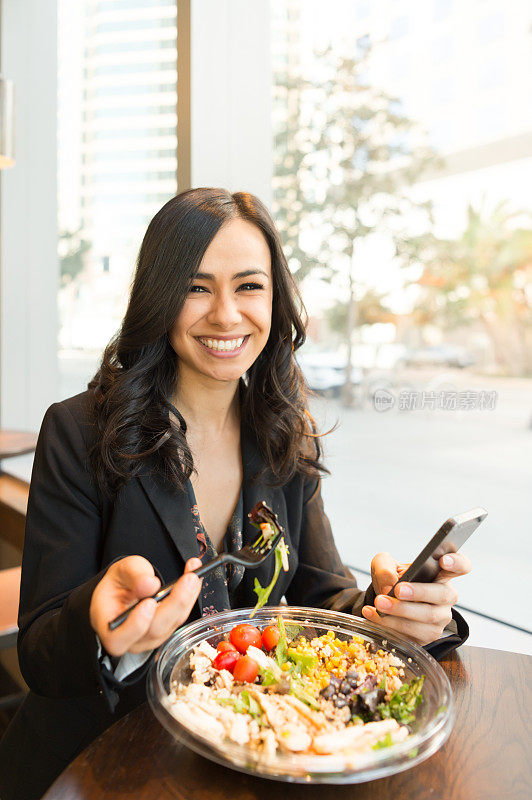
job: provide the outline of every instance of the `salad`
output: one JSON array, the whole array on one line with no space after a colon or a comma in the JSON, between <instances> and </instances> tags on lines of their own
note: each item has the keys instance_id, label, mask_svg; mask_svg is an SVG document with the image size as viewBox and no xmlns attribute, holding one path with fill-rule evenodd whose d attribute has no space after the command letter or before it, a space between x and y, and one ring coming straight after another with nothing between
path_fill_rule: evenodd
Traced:
<instances>
[{"instance_id":1,"label":"salad","mask_svg":"<svg viewBox=\"0 0 532 800\"><path fill-rule=\"evenodd\" d=\"M281 752L316 757L322 762L342 760L347 766L355 766L373 750L389 747L408 738L416 707L422 702L423 676L405 683L405 664L392 652L382 649L356 635L346 640L337 638L333 631L308 639L301 635L301 628L279 617L261 630L249 623L238 624L214 647L205 639L194 647L190 655L192 678L189 684L173 682L168 700L169 710L183 726L218 745L225 739L250 748L267 758Z\"/></svg>"},{"instance_id":2,"label":"salad","mask_svg":"<svg viewBox=\"0 0 532 800\"><path fill-rule=\"evenodd\" d=\"M271 550L271 542L279 532L284 533L283 527L279 524L277 515L261 500L248 514L251 524L259 530L260 534L253 546L263 540ZM276 547L275 552L275 564L273 577L268 586L262 587L259 580L255 577L254 591L258 599L256 604L251 613L250 618L261 608L266 604L278 578L281 570L289 571L288 557L289 551L283 536Z\"/></svg>"}]
</instances>

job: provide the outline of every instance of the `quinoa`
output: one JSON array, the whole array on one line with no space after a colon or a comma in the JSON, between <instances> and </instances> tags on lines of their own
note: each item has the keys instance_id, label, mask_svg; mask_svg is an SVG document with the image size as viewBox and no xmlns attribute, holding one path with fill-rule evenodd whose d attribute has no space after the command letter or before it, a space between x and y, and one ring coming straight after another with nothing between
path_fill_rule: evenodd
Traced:
<instances>
[{"instance_id":1,"label":"quinoa","mask_svg":"<svg viewBox=\"0 0 532 800\"><path fill-rule=\"evenodd\" d=\"M269 757L280 751L313 755L321 758L344 757L349 760L376 747L388 746L407 738L410 732L407 727L383 711L383 707L404 684L405 665L395 654L357 635L345 640L329 629L325 634L311 638L297 636L286 643L286 654L280 662L253 646L247 651L260 665L260 675L254 683L239 683L225 670L217 671L212 665L216 652L205 640L196 646L191 654L192 680L188 685L173 683L169 701L170 710L182 724L221 747L224 737Z\"/></svg>"}]
</instances>

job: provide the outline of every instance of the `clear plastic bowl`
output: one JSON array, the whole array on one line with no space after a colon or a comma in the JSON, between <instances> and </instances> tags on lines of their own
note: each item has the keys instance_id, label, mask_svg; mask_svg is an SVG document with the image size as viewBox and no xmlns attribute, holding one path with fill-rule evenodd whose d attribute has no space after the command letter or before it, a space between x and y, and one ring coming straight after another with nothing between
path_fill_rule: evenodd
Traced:
<instances>
[{"instance_id":1,"label":"clear plastic bowl","mask_svg":"<svg viewBox=\"0 0 532 800\"><path fill-rule=\"evenodd\" d=\"M148 698L154 714L174 737L199 754L222 765L250 774L277 780L307 783L358 783L384 777L410 768L434 754L448 738L454 721L452 691L447 677L437 662L422 648L391 633L383 635L382 629L360 618L338 612L309 608L280 606L263 608L249 620L250 609L239 609L204 617L182 628L162 646L156 655L148 676ZM405 663L405 681L424 674L423 701L416 710L416 720L411 725L412 734L406 741L365 754L354 767L347 765L341 755L324 757L277 752L275 756L266 756L244 745L239 745L227 739L219 742L208 740L180 724L172 714L169 695L173 681L187 684L191 678L189 659L191 649L206 638L213 647L238 623L250 622L261 629L279 615L302 627L301 634L309 639L332 630L339 639L347 639L358 635L384 649L391 650Z\"/></svg>"}]
</instances>

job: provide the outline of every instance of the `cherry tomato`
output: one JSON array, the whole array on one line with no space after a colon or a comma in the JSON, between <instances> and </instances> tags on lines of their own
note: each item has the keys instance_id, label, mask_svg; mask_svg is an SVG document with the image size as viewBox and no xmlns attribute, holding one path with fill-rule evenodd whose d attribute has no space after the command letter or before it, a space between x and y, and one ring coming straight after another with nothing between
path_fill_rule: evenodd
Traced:
<instances>
[{"instance_id":1,"label":"cherry tomato","mask_svg":"<svg viewBox=\"0 0 532 800\"><path fill-rule=\"evenodd\" d=\"M239 658L234 667L233 674L235 681L253 683L257 677L259 669L257 662L253 660L250 656L244 655Z\"/></svg>"},{"instance_id":2,"label":"cherry tomato","mask_svg":"<svg viewBox=\"0 0 532 800\"><path fill-rule=\"evenodd\" d=\"M260 649L262 642L262 638L259 629L249 624L239 624L232 629L230 633L230 641L240 653L246 653L248 647L252 645Z\"/></svg>"},{"instance_id":3,"label":"cherry tomato","mask_svg":"<svg viewBox=\"0 0 532 800\"><path fill-rule=\"evenodd\" d=\"M225 669L232 673L235 665L241 656L240 655L237 650L233 649L221 652L215 657L212 663L214 668L218 670Z\"/></svg>"},{"instance_id":4,"label":"cherry tomato","mask_svg":"<svg viewBox=\"0 0 532 800\"><path fill-rule=\"evenodd\" d=\"M262 635L262 644L265 650L269 651L275 648L278 643L280 636L279 629L275 626L268 626L263 630Z\"/></svg>"},{"instance_id":5,"label":"cherry tomato","mask_svg":"<svg viewBox=\"0 0 532 800\"><path fill-rule=\"evenodd\" d=\"M230 642L224 640L219 642L217 646L217 651L220 652L218 653L233 650L231 651L236 651L236 649L234 645Z\"/></svg>"}]
</instances>

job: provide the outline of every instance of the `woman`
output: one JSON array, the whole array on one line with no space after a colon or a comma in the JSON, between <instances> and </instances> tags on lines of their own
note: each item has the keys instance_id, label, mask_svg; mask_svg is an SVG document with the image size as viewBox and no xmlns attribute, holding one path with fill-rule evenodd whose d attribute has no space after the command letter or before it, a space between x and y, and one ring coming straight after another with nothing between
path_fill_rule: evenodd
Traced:
<instances>
[{"instance_id":1,"label":"woman","mask_svg":"<svg viewBox=\"0 0 532 800\"><path fill-rule=\"evenodd\" d=\"M145 699L144 680L152 652L186 621L229 608L254 605L253 581L266 585L274 565L268 562L249 574L240 568L212 573L201 581L191 571L224 547L236 550L255 535L245 515L261 499L279 515L290 551L289 572L282 572L268 602L275 606L285 595L289 604L330 608L357 614L424 644L441 656L465 639L468 628L454 611L462 632L446 631L457 595L447 581L469 570L467 559L456 553L444 564L437 584L401 584L399 599L377 598L378 615L339 558L320 495L321 449L307 408L303 381L293 356L304 340L304 327L298 311L299 298L272 221L263 205L253 195L201 188L174 197L153 217L142 244L129 304L119 335L106 349L100 369L86 392L50 407L43 421L32 476L23 562L20 614L19 660L30 691L1 744L0 794L4 800L39 797L50 782L96 735ZM373 586L384 593L395 583L401 567L388 554L380 554L372 560ZM136 600L144 598L122 626L110 633L107 623ZM160 586L181 576L171 594L158 606L150 597Z\"/></svg>"}]
</instances>

